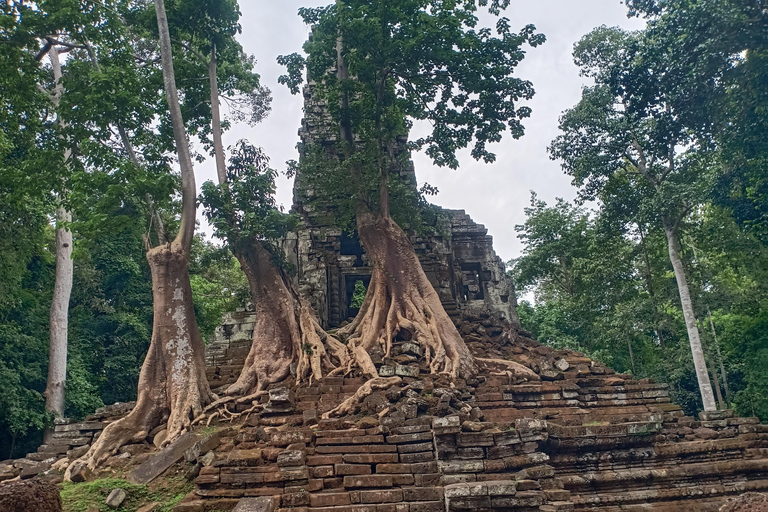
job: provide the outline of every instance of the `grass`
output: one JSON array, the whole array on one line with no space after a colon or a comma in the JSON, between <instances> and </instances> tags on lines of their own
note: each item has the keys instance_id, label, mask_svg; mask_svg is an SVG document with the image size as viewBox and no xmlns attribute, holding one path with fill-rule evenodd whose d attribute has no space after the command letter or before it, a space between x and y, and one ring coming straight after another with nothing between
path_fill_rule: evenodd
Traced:
<instances>
[{"instance_id":1,"label":"grass","mask_svg":"<svg viewBox=\"0 0 768 512\"><path fill-rule=\"evenodd\" d=\"M131 484L121 478L104 478L82 483L64 483L61 492L64 512L86 512L92 507L102 512L133 512L140 507L151 502L159 502L156 512L170 512L175 505L194 487L192 483L181 477L172 477L163 480L157 484L143 485ZM104 503L107 497L114 488L120 488L126 491L127 497L119 509L111 509Z\"/></svg>"}]
</instances>

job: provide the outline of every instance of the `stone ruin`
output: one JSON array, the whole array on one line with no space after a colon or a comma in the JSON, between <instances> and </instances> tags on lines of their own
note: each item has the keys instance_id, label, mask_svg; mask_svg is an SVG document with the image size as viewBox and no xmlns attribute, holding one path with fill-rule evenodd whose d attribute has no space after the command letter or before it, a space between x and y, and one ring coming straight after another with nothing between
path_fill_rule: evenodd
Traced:
<instances>
[{"instance_id":1,"label":"stone ruin","mask_svg":"<svg viewBox=\"0 0 768 512\"><path fill-rule=\"evenodd\" d=\"M420 258L425 273L438 294L447 312L453 316L464 314L489 315L512 324L518 324L514 288L511 278L507 276L504 263L494 252L491 237L484 226L475 222L462 210L437 209L436 220L426 230L432 234L410 233L411 242ZM357 314L350 306L355 283L360 280L367 287L371 273L368 259L355 233L347 233L336 224L329 208L319 207L313 190L299 172L295 179L292 211L298 214L301 222L298 231L290 235L284 244L287 260L297 268L297 280L301 293L310 300L324 328L333 328ZM315 87L310 83L304 90L305 114L299 134L301 148L320 143L331 157L335 152L336 133L332 130L324 103L314 95ZM413 164L409 163L399 170L399 178L416 192L416 181ZM402 151L405 143L403 139L397 152Z\"/></svg>"},{"instance_id":2,"label":"stone ruin","mask_svg":"<svg viewBox=\"0 0 768 512\"><path fill-rule=\"evenodd\" d=\"M396 339L391 359L375 360L380 376L400 375L401 385L367 396L355 415L325 420L322 415L353 395L364 381L357 377L329 377L310 386L274 387L263 399L263 410L248 417L238 429L221 436L219 447L200 466L195 492L174 511L240 510L318 512L604 511L717 511L732 497L768 490L768 427L754 418L736 418L731 410L701 413L698 418L686 416L681 407L670 401L668 385L619 373L575 351L550 349L529 338L518 326L514 288L485 230L462 211L443 210L442 225L429 236L410 236L426 272L474 356L480 359L481 373L471 381L454 381L429 373L417 343ZM354 235L342 232L324 210L313 205L313 193L297 175L293 210L301 216L301 228L284 243L289 260L296 266L299 289L312 300L324 326L335 327L354 314L349 304L354 283L370 276L367 258ZM209 377L213 387L234 382L247 352L254 319L247 311L230 315L208 350ZM328 128L328 116L309 85L305 91L305 116L300 133L303 143L321 140L332 154L335 135ZM401 179L416 186L412 167L401 170Z\"/></svg>"},{"instance_id":3,"label":"stone ruin","mask_svg":"<svg viewBox=\"0 0 768 512\"><path fill-rule=\"evenodd\" d=\"M158 429L143 444L124 446L111 463L130 469L129 480L144 484L179 462L195 484L195 490L174 507L174 512L248 511L271 512L518 512L619 511L699 512L740 510L733 498L760 500L749 493L768 491L768 427L755 418L738 418L729 410L700 413L698 418L686 416L681 407L670 401L668 385L619 373L577 352L550 348L530 339L517 323L514 290L484 228L461 212L446 211L447 228L427 237L411 237L426 271L481 369L471 381L449 381L445 376L430 374L416 342L395 339L391 357L375 361L379 374L401 376L401 384L367 396L353 416L324 419L323 415L354 394L364 382L360 377L328 377L311 385L294 386L290 380L273 386L260 400L261 409L238 419L239 423L188 434L156 453L146 453ZM303 292L311 297L324 325L334 327L350 316L350 287L371 273L355 237L346 235L298 194L294 205L303 222L297 234L285 242ZM206 351L207 373L212 388L219 388L236 380L252 342L253 313L240 311L227 315ZM113 417L108 410L86 422L57 426L54 442L18 461L0 462L0 477L31 476L59 458L80 453ZM309 114L302 130L304 141L316 131ZM253 404L236 404L233 413L249 410ZM319 108L307 93L307 111Z\"/></svg>"}]
</instances>

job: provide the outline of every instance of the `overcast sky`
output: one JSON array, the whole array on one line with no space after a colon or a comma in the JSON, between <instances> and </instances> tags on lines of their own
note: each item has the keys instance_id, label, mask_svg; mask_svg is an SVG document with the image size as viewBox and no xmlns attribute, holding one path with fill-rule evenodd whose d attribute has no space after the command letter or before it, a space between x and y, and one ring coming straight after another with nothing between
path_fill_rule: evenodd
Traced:
<instances>
[{"instance_id":1,"label":"overcast sky","mask_svg":"<svg viewBox=\"0 0 768 512\"><path fill-rule=\"evenodd\" d=\"M526 57L518 68L518 76L533 82L537 94L528 104L533 110L531 117L524 121L526 134L519 141L507 136L493 148L498 157L494 164L477 163L465 152L460 159L461 166L457 171L433 167L424 154L413 154L419 183L428 182L441 192L430 200L443 207L464 210L477 222L484 224L493 236L496 252L506 261L519 255L522 248L513 226L524 221L524 209L529 203L531 190L536 191L539 197L551 204L557 196L573 200L576 191L557 163L549 160L546 148L556 134L559 114L577 102L586 79L580 77L571 55L573 44L595 27L605 25L635 29L643 27L639 20L626 18L626 7L618 0L513 0L505 13L515 30L532 22L547 38L547 42L536 48L528 48ZM276 64L276 56L299 51L309 32L296 13L299 7L327 5L331 0L240 0L242 32L240 40L246 52L255 55L262 83L273 91L273 113L262 123L254 127L235 125L225 136L225 146L243 137L264 148L275 168L285 170L284 161L298 158L296 147L302 111L302 97L293 95L276 81L284 69ZM288 210L292 202L292 183L282 176L278 181L277 200ZM198 187L207 179L215 179L214 163L210 160L196 167Z\"/></svg>"}]
</instances>

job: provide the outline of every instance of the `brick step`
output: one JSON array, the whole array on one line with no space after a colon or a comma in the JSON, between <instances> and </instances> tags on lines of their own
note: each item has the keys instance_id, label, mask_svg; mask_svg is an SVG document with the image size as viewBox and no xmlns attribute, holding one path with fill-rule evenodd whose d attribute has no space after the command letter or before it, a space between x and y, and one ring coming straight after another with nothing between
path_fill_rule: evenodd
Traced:
<instances>
[{"instance_id":1,"label":"brick step","mask_svg":"<svg viewBox=\"0 0 768 512\"><path fill-rule=\"evenodd\" d=\"M644 489L673 487L684 488L691 487L692 491L723 486L727 487L742 484L747 475L759 477L757 481L764 481L768 486L768 469L768 460L762 459L718 462L712 463L682 464L675 466L660 468L641 468L625 470L609 471L583 472L579 474L559 475L565 486L571 493L584 495L609 493L634 489L640 492ZM723 481L734 476L736 481L729 483Z\"/></svg>"},{"instance_id":2,"label":"brick step","mask_svg":"<svg viewBox=\"0 0 768 512\"><path fill-rule=\"evenodd\" d=\"M735 482L731 484L695 485L662 489L647 488L639 490L618 490L614 493L586 493L578 494L572 493L571 497L575 510L598 510L602 512L635 511L676 512L680 511L684 512L717 511L728 496L754 491L760 492L768 489L768 479Z\"/></svg>"}]
</instances>

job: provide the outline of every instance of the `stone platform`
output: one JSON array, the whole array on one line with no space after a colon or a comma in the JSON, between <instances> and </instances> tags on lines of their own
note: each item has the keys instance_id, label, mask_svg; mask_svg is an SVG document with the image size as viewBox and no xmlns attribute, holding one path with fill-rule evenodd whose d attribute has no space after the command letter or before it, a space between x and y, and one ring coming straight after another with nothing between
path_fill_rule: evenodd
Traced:
<instances>
[{"instance_id":1,"label":"stone platform","mask_svg":"<svg viewBox=\"0 0 768 512\"><path fill-rule=\"evenodd\" d=\"M505 340L502 334L489 344L487 326L478 333L477 324L463 334L476 357L516 361L537 373L526 380L498 363L484 363L480 376L475 381L451 383L427 372L409 341L396 343L392 360L379 361L379 371L403 376L403 385L366 397L357 415L326 421L318 418L353 394L364 381L359 378L327 378L309 387L272 391L284 400L269 412L250 416L237 432L224 439L211 461L200 469L194 496L177 506L176 511L232 510L242 498L274 495L277 508L304 512L457 512L466 510L555 511L585 510L606 511L716 511L729 497L750 491L768 491L768 427L754 418L736 418L730 410L702 413L698 419L685 416L681 408L670 401L667 385L620 374L573 351L557 351L519 335Z\"/></svg>"}]
</instances>

